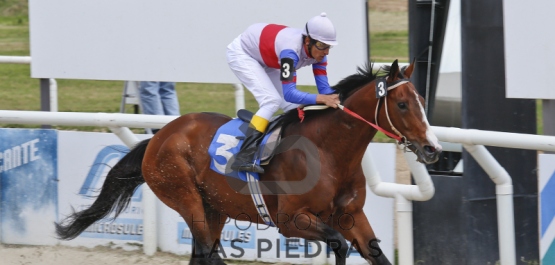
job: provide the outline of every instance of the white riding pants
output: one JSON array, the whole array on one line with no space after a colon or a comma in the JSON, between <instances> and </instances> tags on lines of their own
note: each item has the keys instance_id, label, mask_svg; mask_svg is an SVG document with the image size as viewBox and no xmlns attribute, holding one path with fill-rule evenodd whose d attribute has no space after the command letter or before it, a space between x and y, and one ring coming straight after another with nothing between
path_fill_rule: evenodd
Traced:
<instances>
[{"instance_id":1,"label":"white riding pants","mask_svg":"<svg viewBox=\"0 0 555 265\"><path fill-rule=\"evenodd\" d=\"M290 103L284 100L280 76L280 69L270 68L262 65L243 50L241 43L241 35L227 46L227 56L228 64L236 76L253 95L259 104L260 109L254 114L269 121L275 113L280 109L287 111L291 109L296 108L299 104Z\"/></svg>"}]
</instances>

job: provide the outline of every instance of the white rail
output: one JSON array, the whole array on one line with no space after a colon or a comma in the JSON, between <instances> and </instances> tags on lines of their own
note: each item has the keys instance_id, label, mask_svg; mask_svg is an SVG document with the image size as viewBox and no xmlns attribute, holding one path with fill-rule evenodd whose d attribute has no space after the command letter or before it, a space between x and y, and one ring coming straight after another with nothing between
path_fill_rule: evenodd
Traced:
<instances>
[{"instance_id":1,"label":"white rail","mask_svg":"<svg viewBox=\"0 0 555 265\"><path fill-rule=\"evenodd\" d=\"M473 145L483 145L500 147L546 151L555 151L555 137L549 136L525 134L490 131L471 129L463 129L451 127L442 127L432 126L432 130L441 141Z\"/></svg>"},{"instance_id":2,"label":"white rail","mask_svg":"<svg viewBox=\"0 0 555 265\"><path fill-rule=\"evenodd\" d=\"M512 265L516 264L515 253L516 253L515 240L514 214L513 199L513 189L512 180L509 174L487 150L483 145L464 145L465 149L471 154L476 161L490 177L492 181L496 184L496 194L499 244L500 260L500 265Z\"/></svg>"},{"instance_id":3,"label":"white rail","mask_svg":"<svg viewBox=\"0 0 555 265\"><path fill-rule=\"evenodd\" d=\"M509 148L514 148L547 151L555 151L555 137L547 136L467 129L440 127L432 126L432 129L440 141L445 151L462 152L461 143L464 147L475 159L496 185L499 246L501 265L511 265L516 264L516 259L513 196L513 190L512 179L508 173L487 150L484 145ZM394 183L382 183L376 168L368 155L363 158L363 169L369 186L376 195L395 198L396 202L398 238L399 261L400 265L409 265L414 264L412 220L412 201L423 201L428 200L434 195L435 189L425 166L415 161L414 153L405 153L405 158L415 179L416 185L405 185Z\"/></svg>"},{"instance_id":4,"label":"white rail","mask_svg":"<svg viewBox=\"0 0 555 265\"><path fill-rule=\"evenodd\" d=\"M53 112L57 112L58 110L58 93L57 83L55 79L49 79L49 84L50 82L49 89L50 111ZM0 64L31 64L31 57L29 56L0 56Z\"/></svg>"},{"instance_id":5,"label":"white rail","mask_svg":"<svg viewBox=\"0 0 555 265\"><path fill-rule=\"evenodd\" d=\"M0 63L17 64L30 64L31 62L31 57L29 56L0 56Z\"/></svg>"},{"instance_id":6,"label":"white rail","mask_svg":"<svg viewBox=\"0 0 555 265\"><path fill-rule=\"evenodd\" d=\"M432 129L440 141L455 143L461 143L485 170L496 185L496 189L498 205L499 238L501 261L501 265L514 264L515 260L514 223L514 213L512 205L512 181L508 174L482 145L549 151L555 151L555 136L546 136L466 129L438 127L433 125ZM83 113L65 112L19 111L0 110L0 123L19 124L42 124L84 126L102 126L109 127L127 146L132 146L138 141L136 137L127 127L144 128L160 128L178 116L143 115L114 113ZM415 178L417 185L403 185L391 183L382 183L380 178L373 165L372 161L365 157L363 170L368 178L368 183L371 189L378 195L396 198L399 215L399 230L400 240L399 253L401 264L412 264L413 260L412 245L412 200L429 200L433 195L435 190L428 174L423 165L416 162L412 154L406 153L407 161ZM444 145L452 150L460 150L458 145ZM153 251L144 249L148 254ZM149 228L145 227L146 234Z\"/></svg>"},{"instance_id":7,"label":"white rail","mask_svg":"<svg viewBox=\"0 0 555 265\"><path fill-rule=\"evenodd\" d=\"M495 159L487 150L484 145L497 147L512 148L546 151L555 151L555 137L538 135L514 133L489 131L481 130L440 127L432 126L432 130L441 141L456 143L462 143L465 149L473 156L476 161L484 170L496 185L497 211L498 229L500 260L500 265L511 265L516 264L516 256L514 220L513 193L512 179L508 173Z\"/></svg>"},{"instance_id":8,"label":"white rail","mask_svg":"<svg viewBox=\"0 0 555 265\"><path fill-rule=\"evenodd\" d=\"M19 124L47 124L56 125L79 126L119 127L123 127L142 128L146 127L151 128L160 128L179 116L150 115L113 113L91 113L69 112L58 112L54 113L38 111L22 111L0 110L0 123Z\"/></svg>"},{"instance_id":9,"label":"white rail","mask_svg":"<svg viewBox=\"0 0 555 265\"><path fill-rule=\"evenodd\" d=\"M389 66L392 64L390 63L378 62L374 62L373 67L375 70L380 68L384 66ZM410 65L407 63L398 63L399 67L402 67Z\"/></svg>"},{"instance_id":10,"label":"white rail","mask_svg":"<svg viewBox=\"0 0 555 265\"><path fill-rule=\"evenodd\" d=\"M366 177L367 183L371 189L376 195L384 197L395 198L397 222L399 259L399 263L404 265L413 263L414 257L413 249L412 214L413 209L412 204L412 200L421 201L425 201L431 199L435 192L434 185L428 172L424 165L416 161L416 157L413 153L405 152L405 158L414 177L416 185L409 185L403 184L382 182L376 167L373 162L370 155L366 154L363 158L362 165L363 171Z\"/></svg>"},{"instance_id":11,"label":"white rail","mask_svg":"<svg viewBox=\"0 0 555 265\"><path fill-rule=\"evenodd\" d=\"M496 185L499 231L499 242L501 265L511 265L516 263L515 256L514 214L513 203L513 188L511 178L504 168L495 160L483 145L510 148L528 149L555 152L555 137L536 135L454 128L431 126L439 140L446 142L445 150L460 151L460 146L448 143L460 143L476 160L481 167L485 170ZM178 116L143 115L112 113L86 113L64 112L52 113L37 111L0 111L0 123L19 124L44 124L78 126L95 126L108 127L128 146L133 146L139 141L127 127L142 128L160 128ZM383 183L380 178L371 160L365 156L363 169L367 178L367 182L373 192L380 196L395 198L397 206L399 228L399 260L402 265L413 264L412 233L412 200L422 201L429 200L435 192L434 186L426 169L422 164L416 163L412 154L407 153L405 157L418 185L404 185L393 183ZM0 63L31 64L31 57L24 56L0 56ZM235 83L236 109L244 108L244 93L242 85ZM145 240L156 240L155 228L145 228ZM155 252L156 243L148 242L145 246L144 252L151 255ZM55 80L51 79L51 89L57 90ZM382 63L374 63L375 68L390 64ZM151 201L146 205L155 205ZM51 98L58 96L50 94ZM149 210L155 213L155 209ZM399 64L403 66L409 64Z\"/></svg>"},{"instance_id":12,"label":"white rail","mask_svg":"<svg viewBox=\"0 0 555 265\"><path fill-rule=\"evenodd\" d=\"M43 124L77 126L92 126L109 127L128 147L132 147L140 140L126 127L143 128L160 128L179 116L138 115L134 114L110 113L89 113L59 112L53 113L38 111L20 111L0 110L0 124ZM404 239L399 248L404 257L412 256L412 240L408 241L407 237L412 236L412 204L411 200L429 200L433 195L435 190L430 177L424 165L417 163L413 153L406 153L408 163L415 177L417 185L406 185L382 182L370 156L366 155L363 159L363 169L370 187L376 194L387 197L396 198L398 215L400 219L399 232L404 235ZM144 252L149 255L154 254L156 247L156 222L146 215L155 214L155 204L151 201L156 199L152 196L145 196L144 207L145 222L144 233ZM150 192L145 184L144 188L146 193Z\"/></svg>"}]
</instances>

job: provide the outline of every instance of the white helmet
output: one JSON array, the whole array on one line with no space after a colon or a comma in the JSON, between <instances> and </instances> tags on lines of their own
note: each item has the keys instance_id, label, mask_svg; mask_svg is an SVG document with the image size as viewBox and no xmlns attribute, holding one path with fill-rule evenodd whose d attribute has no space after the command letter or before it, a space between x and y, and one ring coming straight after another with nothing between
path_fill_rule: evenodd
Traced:
<instances>
[{"instance_id":1,"label":"white helmet","mask_svg":"<svg viewBox=\"0 0 555 265\"><path fill-rule=\"evenodd\" d=\"M313 17L306 23L305 28L303 32L304 35L329 45L338 45L336 38L336 34L335 27L327 16L325 11L318 16Z\"/></svg>"}]
</instances>

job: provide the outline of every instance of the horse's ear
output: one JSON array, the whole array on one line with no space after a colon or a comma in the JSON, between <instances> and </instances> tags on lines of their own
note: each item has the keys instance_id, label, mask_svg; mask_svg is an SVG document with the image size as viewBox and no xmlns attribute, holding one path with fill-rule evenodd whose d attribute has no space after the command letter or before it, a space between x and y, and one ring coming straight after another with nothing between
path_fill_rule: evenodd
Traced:
<instances>
[{"instance_id":1,"label":"horse's ear","mask_svg":"<svg viewBox=\"0 0 555 265\"><path fill-rule=\"evenodd\" d=\"M391 81L395 80L397 78L400 71L398 63L398 60L395 60L392 64L390 68L389 75L388 74L388 79Z\"/></svg>"},{"instance_id":2,"label":"horse's ear","mask_svg":"<svg viewBox=\"0 0 555 265\"><path fill-rule=\"evenodd\" d=\"M411 76L413 72L415 63L415 58L414 58L411 64L405 69L404 73L403 73L406 78L409 79Z\"/></svg>"}]
</instances>

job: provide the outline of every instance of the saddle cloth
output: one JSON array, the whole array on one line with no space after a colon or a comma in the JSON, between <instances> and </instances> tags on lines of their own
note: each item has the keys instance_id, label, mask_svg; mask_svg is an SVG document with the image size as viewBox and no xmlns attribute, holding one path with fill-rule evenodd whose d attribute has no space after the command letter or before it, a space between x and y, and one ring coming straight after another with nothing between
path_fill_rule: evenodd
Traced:
<instances>
[{"instance_id":1,"label":"saddle cloth","mask_svg":"<svg viewBox=\"0 0 555 265\"><path fill-rule=\"evenodd\" d=\"M250 122L239 118L235 118L220 127L215 134L209 147L208 152L211 158L210 167L213 171L223 175L240 179L245 182L248 179L245 172L232 170L231 165L235 159L235 155L239 152L242 144L244 142L246 129ZM263 139L258 147L258 154L255 163L265 165L269 163L273 155L273 152L279 143L281 131L281 126L269 126L268 132L264 135ZM258 180L259 180L258 173L248 172ZM279 122L274 119L271 123Z\"/></svg>"}]
</instances>

